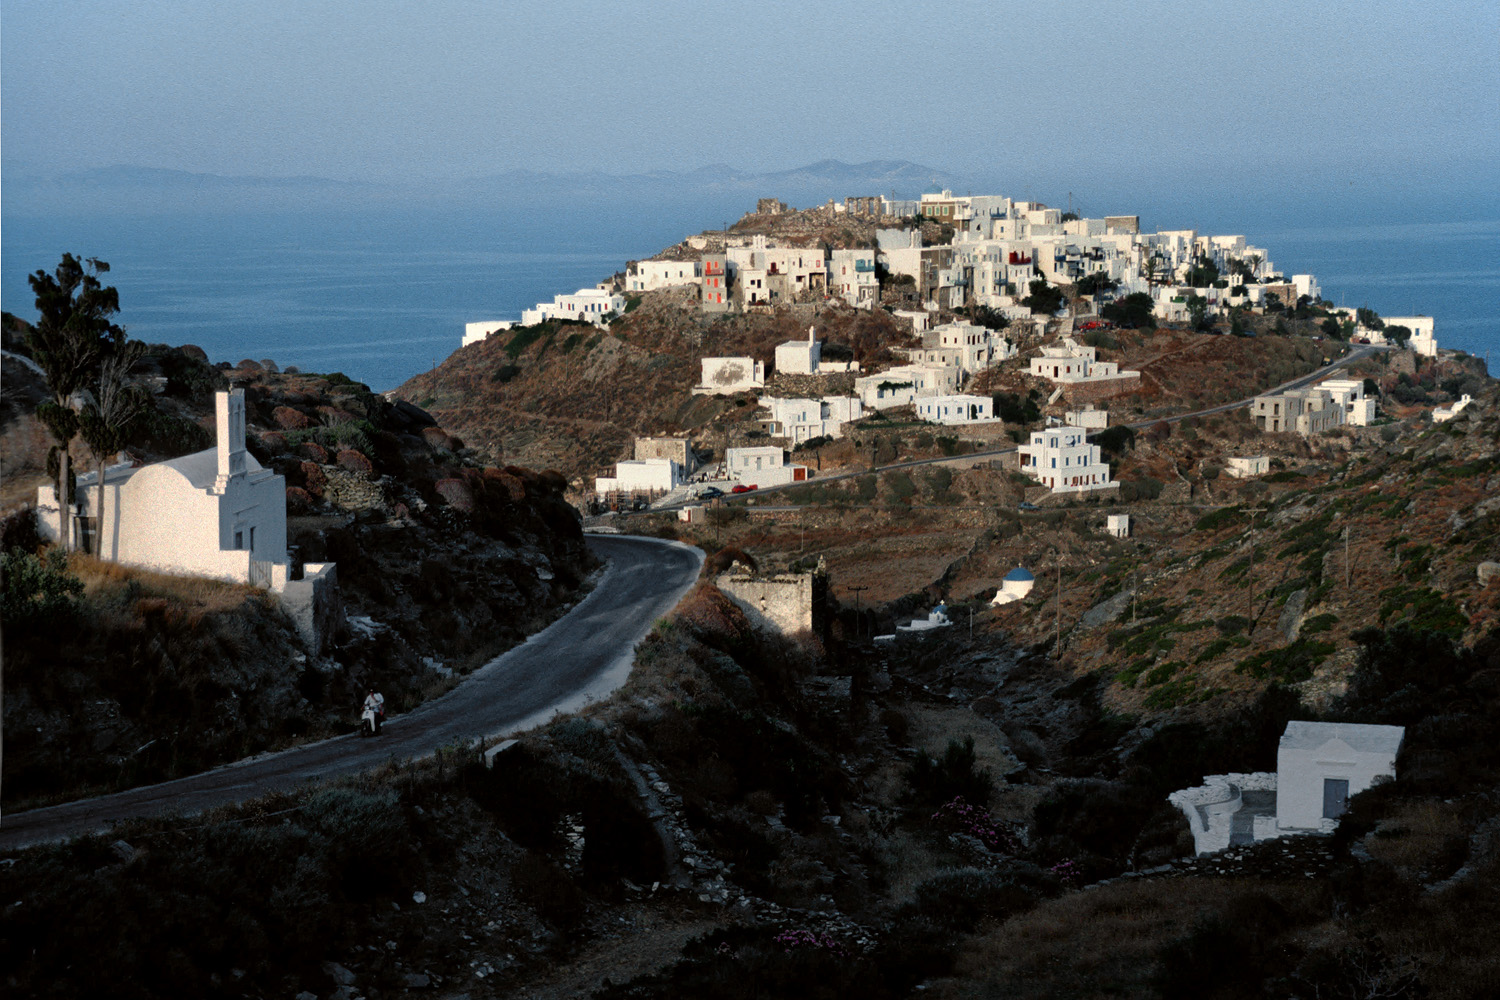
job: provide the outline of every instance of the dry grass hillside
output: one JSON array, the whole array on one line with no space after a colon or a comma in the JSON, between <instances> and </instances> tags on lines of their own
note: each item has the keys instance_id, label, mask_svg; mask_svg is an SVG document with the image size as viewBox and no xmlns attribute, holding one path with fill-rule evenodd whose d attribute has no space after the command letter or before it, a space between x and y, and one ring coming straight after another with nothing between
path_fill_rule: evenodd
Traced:
<instances>
[{"instance_id":1,"label":"dry grass hillside","mask_svg":"<svg viewBox=\"0 0 1500 1000\"><path fill-rule=\"evenodd\" d=\"M751 356L771 364L776 343L804 338L811 322L825 343L846 345L856 358L868 363L890 358L888 346L906 342L906 333L887 313L826 309L811 320L789 310L745 315L707 316L669 291L642 295L639 306L605 330L578 324L548 324L501 333L456 352L434 370L417 376L396 391L397 396L427 409L471 446L494 460L560 469L576 489L618 459L629 457L635 435L688 433L709 450L720 447L724 428L751 417L753 396L694 396L692 390L701 377L700 358L707 356Z\"/></svg>"}]
</instances>

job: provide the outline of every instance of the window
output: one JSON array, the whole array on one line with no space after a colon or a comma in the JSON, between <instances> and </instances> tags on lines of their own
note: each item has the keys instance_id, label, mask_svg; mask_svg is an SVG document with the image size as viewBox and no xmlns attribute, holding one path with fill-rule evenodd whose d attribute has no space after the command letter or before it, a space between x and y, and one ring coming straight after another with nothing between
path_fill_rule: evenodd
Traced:
<instances>
[{"instance_id":1,"label":"window","mask_svg":"<svg viewBox=\"0 0 1500 1000\"><path fill-rule=\"evenodd\" d=\"M241 550L244 548L242 531L236 531L234 534L234 543L233 548L236 550Z\"/></svg>"},{"instance_id":2,"label":"window","mask_svg":"<svg viewBox=\"0 0 1500 1000\"><path fill-rule=\"evenodd\" d=\"M253 552L255 548L255 528L253 525L249 530L249 549Z\"/></svg>"}]
</instances>

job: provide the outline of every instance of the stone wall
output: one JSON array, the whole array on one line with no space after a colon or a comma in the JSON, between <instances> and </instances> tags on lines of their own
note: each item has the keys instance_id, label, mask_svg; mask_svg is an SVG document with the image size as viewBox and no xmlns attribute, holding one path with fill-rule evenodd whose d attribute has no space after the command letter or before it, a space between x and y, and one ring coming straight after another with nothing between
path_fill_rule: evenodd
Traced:
<instances>
[{"instance_id":1,"label":"stone wall","mask_svg":"<svg viewBox=\"0 0 1500 1000\"><path fill-rule=\"evenodd\" d=\"M753 626L767 632L785 635L814 630L815 577L813 573L757 575L731 571L720 575L714 584L738 606L743 610Z\"/></svg>"},{"instance_id":2,"label":"stone wall","mask_svg":"<svg viewBox=\"0 0 1500 1000\"><path fill-rule=\"evenodd\" d=\"M1126 376L1090 381L1060 384L1066 401L1070 406L1107 400L1137 392L1140 388L1141 381L1138 375Z\"/></svg>"},{"instance_id":3,"label":"stone wall","mask_svg":"<svg viewBox=\"0 0 1500 1000\"><path fill-rule=\"evenodd\" d=\"M308 651L314 655L319 655L331 646L336 635L346 624L336 573L336 565L332 563L309 563L304 566L303 579L287 581L280 594L283 606L293 621Z\"/></svg>"}]
</instances>

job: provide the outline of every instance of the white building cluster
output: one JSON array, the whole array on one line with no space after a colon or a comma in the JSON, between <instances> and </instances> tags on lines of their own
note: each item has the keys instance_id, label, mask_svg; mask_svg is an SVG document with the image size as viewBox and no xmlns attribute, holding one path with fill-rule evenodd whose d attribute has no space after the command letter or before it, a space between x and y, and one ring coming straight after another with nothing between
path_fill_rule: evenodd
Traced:
<instances>
[{"instance_id":1,"label":"white building cluster","mask_svg":"<svg viewBox=\"0 0 1500 1000\"><path fill-rule=\"evenodd\" d=\"M1328 379L1314 387L1255 397L1250 408L1250 415L1258 430L1271 433L1295 432L1305 437L1325 432L1341 426L1368 426L1376 415L1376 401L1366 396L1364 382L1359 379Z\"/></svg>"}]
</instances>

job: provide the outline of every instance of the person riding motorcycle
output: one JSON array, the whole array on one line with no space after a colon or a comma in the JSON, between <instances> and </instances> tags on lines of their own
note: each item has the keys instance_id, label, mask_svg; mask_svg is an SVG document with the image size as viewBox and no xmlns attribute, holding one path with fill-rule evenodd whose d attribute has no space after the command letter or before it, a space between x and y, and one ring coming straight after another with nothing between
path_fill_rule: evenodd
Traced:
<instances>
[{"instance_id":1,"label":"person riding motorcycle","mask_svg":"<svg viewBox=\"0 0 1500 1000\"><path fill-rule=\"evenodd\" d=\"M374 734L378 735L384 719L385 712L383 695L370 688L363 706L364 711L369 712L373 715L373 728Z\"/></svg>"}]
</instances>

